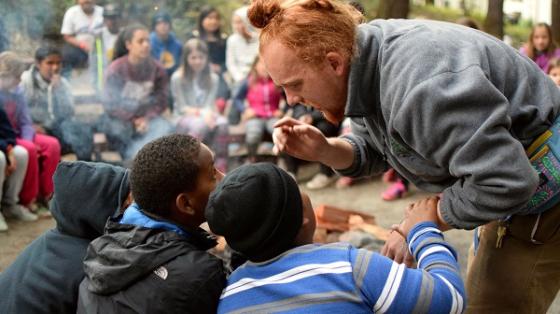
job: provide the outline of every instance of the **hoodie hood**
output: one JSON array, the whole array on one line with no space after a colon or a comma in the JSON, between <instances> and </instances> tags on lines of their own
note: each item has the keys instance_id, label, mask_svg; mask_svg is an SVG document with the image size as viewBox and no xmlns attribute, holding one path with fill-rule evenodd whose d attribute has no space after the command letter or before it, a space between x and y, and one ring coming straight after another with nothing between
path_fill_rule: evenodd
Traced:
<instances>
[{"instance_id":1,"label":"hoodie hood","mask_svg":"<svg viewBox=\"0 0 560 314\"><path fill-rule=\"evenodd\" d=\"M181 235L175 232L161 229L154 229L127 224L119 224L120 217L109 219L106 226L106 234L96 239L90 243L84 261L84 270L89 281L88 290L94 293L105 295L111 294L121 290L140 280L160 266L190 251L200 251L204 252L213 247L217 244L214 237L210 235L203 230L191 231L187 237Z\"/></svg>"},{"instance_id":2,"label":"hoodie hood","mask_svg":"<svg viewBox=\"0 0 560 314\"><path fill-rule=\"evenodd\" d=\"M88 239L94 239L102 235L108 218L117 213L119 209L128 196L129 192L129 171L124 168L107 164L76 161L78 162L60 162L53 177L54 185L54 194L50 204L50 210L57 223L57 229L62 233Z\"/></svg>"}]
</instances>

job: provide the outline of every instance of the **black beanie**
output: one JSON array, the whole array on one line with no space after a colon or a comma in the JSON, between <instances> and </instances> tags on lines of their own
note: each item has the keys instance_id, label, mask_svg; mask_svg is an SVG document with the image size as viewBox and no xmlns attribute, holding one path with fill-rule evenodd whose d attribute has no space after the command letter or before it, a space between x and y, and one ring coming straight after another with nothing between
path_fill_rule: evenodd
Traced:
<instances>
[{"instance_id":1,"label":"black beanie","mask_svg":"<svg viewBox=\"0 0 560 314\"><path fill-rule=\"evenodd\" d=\"M224 236L230 247L246 256L249 260L257 262L268 260L293 247L295 239L302 225L303 215L302 200L298 186L294 179L287 173L271 163L259 163L240 167L227 174L210 196L206 211L206 216L210 229L216 234Z\"/></svg>"}]
</instances>

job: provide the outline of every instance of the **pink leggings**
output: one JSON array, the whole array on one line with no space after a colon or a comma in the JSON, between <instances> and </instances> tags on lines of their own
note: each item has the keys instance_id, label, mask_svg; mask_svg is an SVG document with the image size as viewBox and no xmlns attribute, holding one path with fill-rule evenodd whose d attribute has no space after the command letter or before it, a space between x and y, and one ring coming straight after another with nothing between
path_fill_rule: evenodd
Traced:
<instances>
[{"instance_id":1,"label":"pink leggings","mask_svg":"<svg viewBox=\"0 0 560 314\"><path fill-rule=\"evenodd\" d=\"M17 145L23 146L27 150L29 157L28 167L20 195L20 203L26 206L29 205L39 197L46 199L50 197L54 190L53 181L53 175L60 160L61 152L61 148L57 139L51 136L40 134L36 134L34 138L33 142L19 138L16 141Z\"/></svg>"}]
</instances>

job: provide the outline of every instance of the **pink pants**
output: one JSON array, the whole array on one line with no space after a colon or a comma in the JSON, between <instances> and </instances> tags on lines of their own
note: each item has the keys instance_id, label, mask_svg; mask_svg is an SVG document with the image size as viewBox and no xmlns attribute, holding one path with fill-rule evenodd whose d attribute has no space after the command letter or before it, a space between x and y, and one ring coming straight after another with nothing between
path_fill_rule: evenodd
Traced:
<instances>
[{"instance_id":1,"label":"pink pants","mask_svg":"<svg viewBox=\"0 0 560 314\"><path fill-rule=\"evenodd\" d=\"M39 197L46 199L50 197L54 190L53 181L53 175L60 160L61 154L61 148L57 139L51 136L40 134L36 134L34 138L33 142L19 138L16 141L17 145L23 146L27 150L29 157L28 169L24 180L22 189L20 193L20 203L26 206L29 205Z\"/></svg>"}]
</instances>

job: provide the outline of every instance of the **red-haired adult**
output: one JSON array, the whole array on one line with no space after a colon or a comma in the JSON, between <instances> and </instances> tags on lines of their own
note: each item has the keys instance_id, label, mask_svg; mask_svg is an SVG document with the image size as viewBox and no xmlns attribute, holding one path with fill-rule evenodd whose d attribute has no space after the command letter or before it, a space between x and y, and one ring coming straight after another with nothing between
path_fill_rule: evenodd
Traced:
<instances>
[{"instance_id":1,"label":"red-haired adult","mask_svg":"<svg viewBox=\"0 0 560 314\"><path fill-rule=\"evenodd\" d=\"M322 162L343 174L356 177L377 174L390 166L419 188L441 194L441 198L428 209L438 214L440 229L471 229L482 226L478 250L468 274L467 285L469 312L545 312L560 288L560 205L553 201L542 203L533 197L536 189L546 182L556 183L554 175L541 180L525 153L532 142L555 123L560 107L560 91L536 64L502 42L486 34L454 24L421 20L377 20L357 26L348 6L334 0L254 1L249 10L249 18L254 26L261 28L260 53L274 82L284 88L289 104L303 103L321 110L329 121L339 124L346 116L352 118L352 133L340 138L326 138L316 128L288 118L277 122L274 138L277 149L302 159ZM400 262L405 256L404 239L394 232L382 252ZM559 173L557 159L548 173ZM542 150L542 155L551 160L557 157ZM554 189L547 198L560 194ZM538 154L534 160L542 160Z\"/></svg>"}]
</instances>

